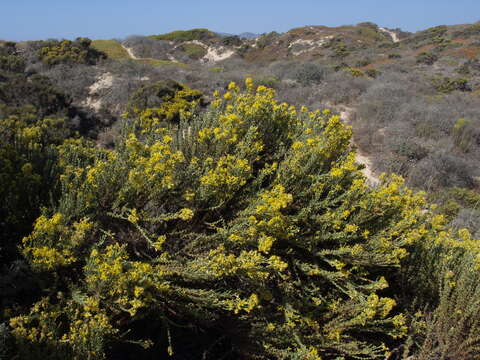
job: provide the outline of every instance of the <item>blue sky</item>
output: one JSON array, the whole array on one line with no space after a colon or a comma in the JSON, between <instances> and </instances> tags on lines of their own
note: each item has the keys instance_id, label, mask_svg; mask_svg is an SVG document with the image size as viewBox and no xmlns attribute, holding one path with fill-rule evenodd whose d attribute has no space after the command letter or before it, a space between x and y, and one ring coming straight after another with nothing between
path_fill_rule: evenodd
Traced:
<instances>
[{"instance_id":1,"label":"blue sky","mask_svg":"<svg viewBox=\"0 0 480 360\"><path fill-rule=\"evenodd\" d=\"M480 20L480 0L290 0L202 0L139 0L135 1L121 0L0 0L0 39L13 40L27 40L53 38L74 38L80 36L86 36L95 39L121 38L135 34L140 35L157 34L179 29L205 27L215 31L233 33L249 32L262 33L274 30L283 32L295 27L307 25L322 25L333 26L358 23L364 21L372 21L382 26L414 31L441 24L451 24L470 23Z\"/></svg>"}]
</instances>

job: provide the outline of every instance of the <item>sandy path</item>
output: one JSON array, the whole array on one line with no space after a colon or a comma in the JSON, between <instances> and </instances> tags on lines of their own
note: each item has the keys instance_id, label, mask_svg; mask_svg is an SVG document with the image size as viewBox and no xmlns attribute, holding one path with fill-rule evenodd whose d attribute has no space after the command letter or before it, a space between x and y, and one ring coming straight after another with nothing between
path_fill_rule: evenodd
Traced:
<instances>
[{"instance_id":1,"label":"sandy path","mask_svg":"<svg viewBox=\"0 0 480 360\"><path fill-rule=\"evenodd\" d=\"M122 44L121 45L127 52L132 59L137 60L139 60L142 59L136 56L135 55L132 50L132 49L127 47Z\"/></svg>"},{"instance_id":2,"label":"sandy path","mask_svg":"<svg viewBox=\"0 0 480 360\"><path fill-rule=\"evenodd\" d=\"M381 182L378 177L373 170L372 160L357 147L356 152L356 159L357 163L365 165L365 167L362 171L366 178L368 183L373 186L377 185ZM351 116L354 110L350 107L343 105L336 106L340 109L340 116L343 121L347 124L351 124Z\"/></svg>"},{"instance_id":3,"label":"sandy path","mask_svg":"<svg viewBox=\"0 0 480 360\"><path fill-rule=\"evenodd\" d=\"M380 27L379 26L379 30L388 34L389 34L392 39L393 42L395 43L400 41L396 33L387 29Z\"/></svg>"}]
</instances>

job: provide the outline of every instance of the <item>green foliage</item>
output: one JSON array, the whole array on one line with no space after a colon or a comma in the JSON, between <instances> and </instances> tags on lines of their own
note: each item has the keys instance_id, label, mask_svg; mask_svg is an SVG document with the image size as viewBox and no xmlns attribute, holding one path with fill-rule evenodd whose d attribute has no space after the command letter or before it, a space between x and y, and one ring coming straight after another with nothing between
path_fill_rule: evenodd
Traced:
<instances>
[{"instance_id":1,"label":"green foliage","mask_svg":"<svg viewBox=\"0 0 480 360\"><path fill-rule=\"evenodd\" d=\"M145 58L147 59L139 59L138 62L142 63L147 64L154 67L167 66L172 66L187 69L190 67L188 65L180 62L176 62L167 60L162 60L150 58Z\"/></svg>"},{"instance_id":2,"label":"green foliage","mask_svg":"<svg viewBox=\"0 0 480 360\"><path fill-rule=\"evenodd\" d=\"M145 85L134 93L127 107L128 111L133 115L140 116L142 126L147 127L146 123L151 124L165 121L170 122L179 122L182 113L190 110L192 103L202 104L202 93L196 90L193 90L182 84L170 80L168 81L162 81Z\"/></svg>"},{"instance_id":3,"label":"green foliage","mask_svg":"<svg viewBox=\"0 0 480 360\"><path fill-rule=\"evenodd\" d=\"M445 214L448 220L452 220L458 215L459 211L463 208L480 209L480 194L476 191L471 189L456 187L451 187L439 193L434 197L434 201L439 202L439 212Z\"/></svg>"},{"instance_id":4,"label":"green foliage","mask_svg":"<svg viewBox=\"0 0 480 360\"><path fill-rule=\"evenodd\" d=\"M176 41L191 41L196 40L203 41L211 39L217 36L214 33L207 29L194 29L190 30L181 30L175 31L165 34L157 35L153 35L149 37L159 40Z\"/></svg>"},{"instance_id":5,"label":"green foliage","mask_svg":"<svg viewBox=\"0 0 480 360\"><path fill-rule=\"evenodd\" d=\"M349 74L355 77L364 77L365 75L366 74L362 71L358 69L350 67L349 67L345 69Z\"/></svg>"},{"instance_id":6,"label":"green foliage","mask_svg":"<svg viewBox=\"0 0 480 360\"><path fill-rule=\"evenodd\" d=\"M438 76L431 79L431 80L434 87L438 92L446 94L455 91L463 91L461 92L472 91L468 83L468 80L464 78L453 78Z\"/></svg>"},{"instance_id":7,"label":"green foliage","mask_svg":"<svg viewBox=\"0 0 480 360\"><path fill-rule=\"evenodd\" d=\"M469 25L463 29L455 32L453 33L453 37L460 38L467 38L480 34L480 23L477 22L477 23Z\"/></svg>"},{"instance_id":8,"label":"green foliage","mask_svg":"<svg viewBox=\"0 0 480 360\"><path fill-rule=\"evenodd\" d=\"M451 42L450 40L443 37L433 37L435 38L431 39L431 44L440 45L444 46L450 44Z\"/></svg>"},{"instance_id":9,"label":"green foliage","mask_svg":"<svg viewBox=\"0 0 480 360\"><path fill-rule=\"evenodd\" d=\"M292 78L297 81L304 86L308 86L314 84L319 84L325 79L326 71L325 67L317 63L311 62L303 63L296 67L292 75Z\"/></svg>"},{"instance_id":10,"label":"green foliage","mask_svg":"<svg viewBox=\"0 0 480 360\"><path fill-rule=\"evenodd\" d=\"M126 51L118 41L112 40L92 40L91 47L102 53L106 54L107 57L112 59L119 60L127 60L131 58L127 51Z\"/></svg>"},{"instance_id":11,"label":"green foliage","mask_svg":"<svg viewBox=\"0 0 480 360\"><path fill-rule=\"evenodd\" d=\"M342 59L346 57L351 53L348 49L344 41L340 39L337 40L339 41L334 41L332 46L333 52L334 52L332 56L338 58Z\"/></svg>"},{"instance_id":12,"label":"green foliage","mask_svg":"<svg viewBox=\"0 0 480 360\"><path fill-rule=\"evenodd\" d=\"M422 244L417 242L418 247L409 260L413 265L409 269L408 275L414 285L411 292L417 291L416 298L418 311L413 314L411 327L413 348L411 352L415 353L415 358L424 360L441 359L476 359L480 352L480 307L478 303L480 291L480 261L480 249L478 241L473 240L467 230L461 228L456 235L451 230L443 229L438 234ZM439 224L443 223L443 218L439 215L435 221ZM425 303L429 296L437 301Z\"/></svg>"},{"instance_id":13,"label":"green foliage","mask_svg":"<svg viewBox=\"0 0 480 360\"><path fill-rule=\"evenodd\" d=\"M276 88L278 87L280 82L278 78L274 76L268 76L266 77L255 79L255 83L258 85L263 85L269 88Z\"/></svg>"},{"instance_id":14,"label":"green foliage","mask_svg":"<svg viewBox=\"0 0 480 360\"><path fill-rule=\"evenodd\" d=\"M64 40L50 44L41 48L38 52L39 56L44 63L50 65L55 65L63 63L72 64L70 63L90 64L94 64L99 60L106 57L105 54L91 47L91 40L87 38L77 38L76 41Z\"/></svg>"},{"instance_id":15,"label":"green foliage","mask_svg":"<svg viewBox=\"0 0 480 360\"><path fill-rule=\"evenodd\" d=\"M235 36L237 35L233 36L229 36L222 38L222 39L221 43L226 46L238 46L242 45L242 41L239 36Z\"/></svg>"},{"instance_id":16,"label":"green foliage","mask_svg":"<svg viewBox=\"0 0 480 360\"><path fill-rule=\"evenodd\" d=\"M0 56L10 56L15 55L16 51L16 44L15 42L5 41L0 41Z\"/></svg>"},{"instance_id":17,"label":"green foliage","mask_svg":"<svg viewBox=\"0 0 480 360\"><path fill-rule=\"evenodd\" d=\"M389 54L388 57L390 59L398 59L402 57L400 54L396 53L391 53L393 54Z\"/></svg>"},{"instance_id":18,"label":"green foliage","mask_svg":"<svg viewBox=\"0 0 480 360\"><path fill-rule=\"evenodd\" d=\"M55 175L57 168L56 164L55 145L61 143L70 133L64 118L53 117L39 118L34 108L29 107L15 109L3 108L4 117L0 119L0 132L2 136L0 143L0 194L2 201L0 205L0 230L4 237L2 241L2 259L5 263L14 259L18 244L14 241L30 230L34 219L39 215L40 207L46 205L57 189Z\"/></svg>"},{"instance_id":19,"label":"green foliage","mask_svg":"<svg viewBox=\"0 0 480 360\"><path fill-rule=\"evenodd\" d=\"M454 139L455 144L464 152L468 152L472 147L474 140L475 142L474 134L474 130L471 122L463 118L461 118L456 121L454 126L452 130L452 135Z\"/></svg>"},{"instance_id":20,"label":"green foliage","mask_svg":"<svg viewBox=\"0 0 480 360\"><path fill-rule=\"evenodd\" d=\"M11 55L7 56L0 56L0 70L17 73L23 73L25 69L25 61L20 57L19 57Z\"/></svg>"},{"instance_id":21,"label":"green foliage","mask_svg":"<svg viewBox=\"0 0 480 360\"><path fill-rule=\"evenodd\" d=\"M416 62L419 64L433 65L438 59L438 56L435 54L431 52L422 52L416 56Z\"/></svg>"},{"instance_id":22,"label":"green foliage","mask_svg":"<svg viewBox=\"0 0 480 360\"><path fill-rule=\"evenodd\" d=\"M372 23L361 23L357 25L358 28L357 33L362 36L375 41L384 41L388 39L382 32L380 32L377 25Z\"/></svg>"},{"instance_id":23,"label":"green foliage","mask_svg":"<svg viewBox=\"0 0 480 360\"><path fill-rule=\"evenodd\" d=\"M219 73L223 71L224 69L223 67L219 66L216 66L209 68L209 72L210 71L214 73Z\"/></svg>"},{"instance_id":24,"label":"green foliage","mask_svg":"<svg viewBox=\"0 0 480 360\"><path fill-rule=\"evenodd\" d=\"M441 38L445 36L446 35L448 31L448 27L444 25L440 25L440 26L433 27L419 32L405 40L408 43L415 43L418 45L426 43L430 43L433 39L437 38Z\"/></svg>"},{"instance_id":25,"label":"green foliage","mask_svg":"<svg viewBox=\"0 0 480 360\"><path fill-rule=\"evenodd\" d=\"M71 101L66 96L57 89L48 78L40 75L35 75L28 77L23 74L18 74L8 78L8 81L0 83L0 102L9 106L15 107L28 106L34 106L38 112L39 116L43 116L60 112L67 109Z\"/></svg>"},{"instance_id":26,"label":"green foliage","mask_svg":"<svg viewBox=\"0 0 480 360\"><path fill-rule=\"evenodd\" d=\"M184 43L186 44L182 44L179 48L180 50L186 53L189 58L197 60L202 58L206 55L207 51L204 47L197 44L189 43Z\"/></svg>"},{"instance_id":27,"label":"green foliage","mask_svg":"<svg viewBox=\"0 0 480 360\"><path fill-rule=\"evenodd\" d=\"M395 143L392 147L394 152L401 156L408 158L410 160L418 161L424 158L428 155L428 151L423 145L409 139L399 139L399 141Z\"/></svg>"},{"instance_id":28,"label":"green foliage","mask_svg":"<svg viewBox=\"0 0 480 360\"><path fill-rule=\"evenodd\" d=\"M365 74L370 77L372 78L376 78L383 73L381 71L377 69L372 68L370 69L365 70Z\"/></svg>"},{"instance_id":29,"label":"green foliage","mask_svg":"<svg viewBox=\"0 0 480 360\"><path fill-rule=\"evenodd\" d=\"M256 42L257 46L257 48L262 49L264 49L269 46L273 44L276 39L277 39L279 35L277 32L274 31L266 34L264 34L257 38Z\"/></svg>"}]
</instances>

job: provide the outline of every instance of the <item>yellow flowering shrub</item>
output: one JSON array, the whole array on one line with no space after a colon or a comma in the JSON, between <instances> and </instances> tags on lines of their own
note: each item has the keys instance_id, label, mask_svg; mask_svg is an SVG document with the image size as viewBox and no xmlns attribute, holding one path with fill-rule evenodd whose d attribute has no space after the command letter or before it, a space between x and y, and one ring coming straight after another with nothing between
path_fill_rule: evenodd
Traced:
<instances>
[{"instance_id":1,"label":"yellow flowering shrub","mask_svg":"<svg viewBox=\"0 0 480 360\"><path fill-rule=\"evenodd\" d=\"M15 339L33 352L38 348L45 353L49 345L62 347L64 358L103 358L107 350L128 347L134 353L152 357L173 356L187 343L191 358L201 358L206 351L219 358L226 347L238 358L281 359L380 359L412 333L400 279L416 271L420 279L427 279L437 271L442 274L469 250L480 265L478 244L463 230L457 233L447 229L443 217L434 217L423 195L408 190L399 176L385 176L377 187L368 187L351 145L352 130L328 109L312 111L276 101L274 91L247 78L245 92L232 82L224 93L217 92L208 111L196 113L193 99L179 121L168 122L168 114L145 108L126 124L113 149L103 149L83 140L71 140L58 147L61 191L60 199L40 216L23 242L23 252L32 267L54 280L49 297L10 319ZM442 291L451 295L460 284L470 283L454 274L445 279L452 285ZM423 266L419 258L427 255L433 265ZM410 283L417 290L429 280ZM433 285L424 291L435 295L439 292ZM26 164L22 171L28 175L32 170ZM220 344L207 349L209 340ZM62 331L50 330L55 322ZM41 317L41 326L32 320ZM112 334L124 334L114 340Z\"/></svg>"},{"instance_id":2,"label":"yellow flowering shrub","mask_svg":"<svg viewBox=\"0 0 480 360\"><path fill-rule=\"evenodd\" d=\"M75 261L74 251L85 242L87 234L93 225L85 218L68 226L65 223L62 213L55 213L52 217L48 218L42 215L36 221L32 233L23 239L23 252L27 259L29 259L35 268L41 270L53 270L58 267L69 265Z\"/></svg>"},{"instance_id":3,"label":"yellow flowering shrub","mask_svg":"<svg viewBox=\"0 0 480 360\"><path fill-rule=\"evenodd\" d=\"M116 244L106 248L104 252L100 252L96 249L92 250L84 270L88 293L93 294L104 302L111 304L115 304L115 308L109 310L119 313L122 312L128 312L133 318L139 310L152 304L152 291L165 292L169 290L169 286L167 281L162 280L168 270L159 267L155 267L150 264L134 261L130 261L125 249Z\"/></svg>"},{"instance_id":4,"label":"yellow flowering shrub","mask_svg":"<svg viewBox=\"0 0 480 360\"><path fill-rule=\"evenodd\" d=\"M97 359L105 359L105 340L117 333L104 310L98 306L98 301L90 297L82 296L76 300L60 299L60 302L52 302L50 298L43 298L32 306L29 314L11 318L9 324L20 350L19 355L27 360L34 353L38 358L47 359L71 359L75 360L86 359L90 360ZM67 328L61 328L62 319L67 319Z\"/></svg>"}]
</instances>

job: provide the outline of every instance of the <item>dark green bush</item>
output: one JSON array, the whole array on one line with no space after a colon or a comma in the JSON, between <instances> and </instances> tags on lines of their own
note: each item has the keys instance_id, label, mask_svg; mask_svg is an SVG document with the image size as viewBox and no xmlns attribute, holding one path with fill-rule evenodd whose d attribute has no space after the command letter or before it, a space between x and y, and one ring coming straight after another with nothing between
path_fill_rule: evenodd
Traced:
<instances>
[{"instance_id":1,"label":"dark green bush","mask_svg":"<svg viewBox=\"0 0 480 360\"><path fill-rule=\"evenodd\" d=\"M242 40L237 36L229 36L222 38L221 43L226 46L238 46L242 45Z\"/></svg>"},{"instance_id":2,"label":"dark green bush","mask_svg":"<svg viewBox=\"0 0 480 360\"><path fill-rule=\"evenodd\" d=\"M16 56L11 55L9 56L0 56L0 70L7 71L5 72L10 72L23 73L25 69L25 62L23 58Z\"/></svg>"},{"instance_id":3,"label":"dark green bush","mask_svg":"<svg viewBox=\"0 0 480 360\"><path fill-rule=\"evenodd\" d=\"M390 59L398 59L402 57L400 54L396 53L391 53L393 54L389 54L388 57Z\"/></svg>"},{"instance_id":4,"label":"dark green bush","mask_svg":"<svg viewBox=\"0 0 480 360\"><path fill-rule=\"evenodd\" d=\"M183 44L178 48L182 51L185 52L190 59L192 59L197 60L202 58L206 55L207 51L204 47L196 44L192 44L188 43L187 44Z\"/></svg>"},{"instance_id":5,"label":"dark green bush","mask_svg":"<svg viewBox=\"0 0 480 360\"><path fill-rule=\"evenodd\" d=\"M211 39L217 36L214 33L208 29L201 28L197 29L172 31L170 33L158 35L152 35L149 37L158 40L177 41L191 41L196 40L203 41Z\"/></svg>"},{"instance_id":6,"label":"dark green bush","mask_svg":"<svg viewBox=\"0 0 480 360\"><path fill-rule=\"evenodd\" d=\"M91 40L87 38L77 38L76 41L64 40L47 45L43 47L38 51L38 55L45 64L50 65L55 65L63 63L72 64L72 63L89 64L95 64L101 59L107 58L105 54L91 47Z\"/></svg>"},{"instance_id":7,"label":"dark green bush","mask_svg":"<svg viewBox=\"0 0 480 360\"><path fill-rule=\"evenodd\" d=\"M419 64L433 65L438 59L438 56L435 54L431 52L422 52L416 56L416 62Z\"/></svg>"},{"instance_id":8,"label":"dark green bush","mask_svg":"<svg viewBox=\"0 0 480 360\"><path fill-rule=\"evenodd\" d=\"M471 91L471 87L470 87L467 79L463 78L452 78L446 77L438 76L431 79L432 83L434 87L438 92L446 94L450 93L454 91L459 91L466 92Z\"/></svg>"},{"instance_id":9,"label":"dark green bush","mask_svg":"<svg viewBox=\"0 0 480 360\"><path fill-rule=\"evenodd\" d=\"M382 72L381 71L377 69L372 68L370 69L365 70L365 74L370 77L375 78L376 78L382 74Z\"/></svg>"},{"instance_id":10,"label":"dark green bush","mask_svg":"<svg viewBox=\"0 0 480 360\"><path fill-rule=\"evenodd\" d=\"M321 65L316 63L309 62L307 63L303 63L295 67L295 68L292 74L292 78L297 81L301 84L305 86L319 83L323 81L326 75L326 71L325 67Z\"/></svg>"}]
</instances>

